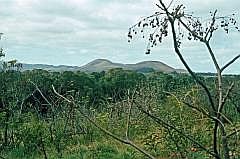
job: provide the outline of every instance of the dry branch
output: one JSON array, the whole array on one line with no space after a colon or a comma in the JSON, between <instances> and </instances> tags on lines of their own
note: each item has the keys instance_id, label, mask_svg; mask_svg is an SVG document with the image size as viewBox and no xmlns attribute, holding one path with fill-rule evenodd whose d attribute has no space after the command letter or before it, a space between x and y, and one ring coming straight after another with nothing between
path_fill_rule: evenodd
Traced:
<instances>
[{"instance_id":1,"label":"dry branch","mask_svg":"<svg viewBox=\"0 0 240 159\"><path fill-rule=\"evenodd\" d=\"M78 110L83 117L84 117L92 124L100 130L109 136L118 141L127 145L129 145L133 147L143 154L147 157L151 159L156 159L156 158L146 151L128 139L123 139L117 136L111 132L106 129L102 127L87 115L80 109L78 109ZM73 104L73 105L77 106L77 105L73 100L69 100L69 99L63 96L56 91L53 85L52 86L53 90L56 95L62 98L69 103ZM129 119L130 121L130 118Z\"/></svg>"}]
</instances>

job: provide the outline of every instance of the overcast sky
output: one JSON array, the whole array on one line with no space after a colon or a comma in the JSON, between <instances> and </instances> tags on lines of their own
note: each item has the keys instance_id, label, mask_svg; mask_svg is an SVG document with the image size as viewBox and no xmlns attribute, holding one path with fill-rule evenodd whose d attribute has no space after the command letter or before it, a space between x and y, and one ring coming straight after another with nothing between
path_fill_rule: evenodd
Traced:
<instances>
[{"instance_id":1,"label":"overcast sky","mask_svg":"<svg viewBox=\"0 0 240 159\"><path fill-rule=\"evenodd\" d=\"M127 41L127 33L129 27L143 17L150 15L158 10L154 4L159 0L0 0L0 20L1 18L0 31L5 33L0 44L5 50L7 60L12 59L17 59L21 62L26 63L38 63L60 65L60 64L80 66L98 58L105 58L114 62L133 63L149 60L156 60L161 61L173 67L183 68L180 62L173 52L172 44L170 40L154 49L150 55L145 55L145 51L147 42L139 37L129 44ZM188 12L193 12L198 15L205 15L212 10L218 9L220 14L237 13L237 17L240 17L240 0L176 0L176 3L181 2L185 4ZM224 64L236 55L240 53L240 33L233 32L227 36L218 34L213 42L214 51L220 63ZM205 48L196 43L187 43L187 47L183 47L184 56L195 71L213 71L213 67ZM232 65L232 68L227 70L230 73L236 73L240 74L240 59L236 64ZM164 0L167 3L171 0Z\"/></svg>"}]
</instances>

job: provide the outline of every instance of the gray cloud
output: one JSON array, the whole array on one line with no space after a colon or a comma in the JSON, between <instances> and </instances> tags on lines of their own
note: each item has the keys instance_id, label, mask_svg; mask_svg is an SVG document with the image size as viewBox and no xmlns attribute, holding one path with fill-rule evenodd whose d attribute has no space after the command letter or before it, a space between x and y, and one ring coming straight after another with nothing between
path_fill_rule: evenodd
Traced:
<instances>
[{"instance_id":1,"label":"gray cloud","mask_svg":"<svg viewBox=\"0 0 240 159\"><path fill-rule=\"evenodd\" d=\"M21 62L58 64L81 65L86 63L96 58L107 58L116 62L133 63L145 60L160 60L174 67L183 67L175 55L172 48L170 39L158 47L153 49L152 55L145 55L146 41L141 39L137 39L130 44L127 43L126 35L128 28L142 17L152 14L156 9L155 3L159 2L155 0L68 0L1 0L0 13L1 22L0 31L6 33L1 43L7 52L7 59L15 58L20 60ZM240 1L232 0L190 0L176 0L175 5L179 2L183 2L186 6L189 12L193 11L197 14L202 15L208 15L209 10L219 9L220 14L237 12L240 5ZM233 57L239 47L239 34L232 33L230 40L225 36L217 33L214 43L214 47L220 63L225 63L229 57ZM208 67L212 72L212 67L207 65L208 61L208 56L205 49L195 43L187 43L184 49L184 55L191 66L198 71L209 71ZM231 71L236 73L240 68L235 64ZM164 1L169 4L170 0Z\"/></svg>"}]
</instances>

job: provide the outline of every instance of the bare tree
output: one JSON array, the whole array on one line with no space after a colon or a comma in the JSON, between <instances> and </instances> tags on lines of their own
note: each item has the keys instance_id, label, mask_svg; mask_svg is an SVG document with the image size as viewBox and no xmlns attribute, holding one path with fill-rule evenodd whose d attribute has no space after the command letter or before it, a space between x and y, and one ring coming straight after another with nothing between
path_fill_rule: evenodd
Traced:
<instances>
[{"instance_id":1,"label":"bare tree","mask_svg":"<svg viewBox=\"0 0 240 159\"><path fill-rule=\"evenodd\" d=\"M139 33L148 34L148 42L146 54L151 53L151 47L156 46L163 41L165 37L170 36L173 41L173 45L175 52L191 76L204 91L208 100L207 110L199 108L187 101L182 101L186 106L202 114L214 123L212 129L212 133L213 139L211 148L206 147L191 135L181 130L174 125L158 116L157 116L139 103L134 98L135 93L131 96L128 94L127 104L128 108L126 122L125 137L123 138L114 134L105 128L100 126L96 121L80 110L80 114L100 130L114 139L120 142L133 147L143 154L148 158L155 159L153 155L131 141L129 135L129 129L131 125L131 112L133 104L135 104L141 112L167 130L172 130L189 141L197 146L211 156L217 159L230 159L229 140L231 136L236 135L239 130L232 132L228 132L224 120L228 120L223 110L230 93L234 87L234 83L231 83L226 90L223 90L223 72L240 57L239 54L224 65L220 67L210 43L216 30L222 29L227 35L232 28L240 31L236 25L237 23L233 15L223 16L217 16L217 10L210 12L210 19L202 20L199 18L185 12L185 8L182 4L173 6L173 0L168 5L161 0L158 0L158 4L156 4L159 10L153 14L141 20L130 28L128 33L129 41L132 41L134 35ZM186 61L182 53L181 44L186 40L184 39L197 41L206 47L216 71L217 87L216 86L217 97L213 96L212 92L208 86L194 72ZM68 99L57 92L53 86L54 93L67 102L77 106L78 104L72 99ZM164 92L171 95L175 96L169 92Z\"/></svg>"},{"instance_id":2,"label":"bare tree","mask_svg":"<svg viewBox=\"0 0 240 159\"><path fill-rule=\"evenodd\" d=\"M209 118L215 123L213 129L213 143L212 141L213 152L209 151L209 153L217 159L222 159L220 158L228 159L230 158L229 154L228 135L226 128L226 124L222 121L226 118L223 113L223 109L231 91L234 86L234 82L226 89L228 90L223 90L223 72L233 63L240 57L240 54L228 62L224 66L220 66L215 56L215 54L211 46L211 39L213 38L213 34L218 30L221 29L228 34L230 30L234 29L240 31L237 25L237 22L234 17L234 14L225 16L217 16L217 10L210 12L210 18L205 20L200 20L202 19L191 14L186 13L184 5L180 4L180 5L173 6L173 0L168 5L161 0L158 0L158 4L156 4L159 10L153 14L141 20L137 23L129 28L128 38L129 36L129 43L135 34L141 33L144 35L146 31L148 35L148 42L146 54L150 54L151 48L157 45L163 41L166 36L171 36L173 42L173 46L176 54L179 58L189 73L192 77L204 90L208 98L209 102L209 107L208 112L203 112ZM186 61L182 53L181 46L185 39L198 41L205 46L210 56L216 71L217 85L217 103L216 101L207 85L202 81L198 77L194 72ZM154 116L145 111L150 117L156 120L161 120ZM193 107L190 103L184 103L188 106ZM198 111L203 113L202 111L198 109ZM163 121L157 121L160 122L163 124ZM170 125L165 125L167 126L171 128ZM222 143L219 148L219 143ZM173 126L172 129L176 129Z\"/></svg>"}]
</instances>

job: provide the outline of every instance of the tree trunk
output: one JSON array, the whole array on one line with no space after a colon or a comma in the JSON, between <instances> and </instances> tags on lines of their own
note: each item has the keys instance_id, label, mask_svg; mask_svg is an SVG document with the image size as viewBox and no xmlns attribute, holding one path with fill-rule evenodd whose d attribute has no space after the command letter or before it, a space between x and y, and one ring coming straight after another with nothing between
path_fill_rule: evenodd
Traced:
<instances>
[{"instance_id":1,"label":"tree trunk","mask_svg":"<svg viewBox=\"0 0 240 159\"><path fill-rule=\"evenodd\" d=\"M229 150L230 152L228 145L228 141L225 130L224 129L221 125L220 128L222 135L221 140L222 138L222 148L224 159L230 159Z\"/></svg>"},{"instance_id":2,"label":"tree trunk","mask_svg":"<svg viewBox=\"0 0 240 159\"><path fill-rule=\"evenodd\" d=\"M5 123L4 138L4 145L7 146L8 144L8 130L9 122L8 124L9 120L10 114L8 110L6 110L6 114Z\"/></svg>"}]
</instances>

